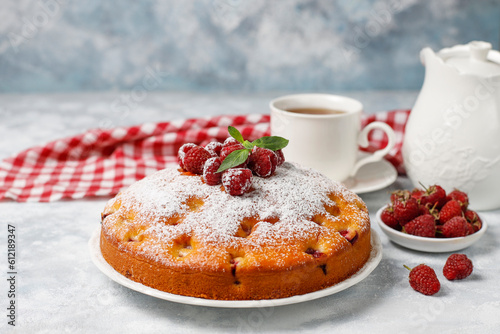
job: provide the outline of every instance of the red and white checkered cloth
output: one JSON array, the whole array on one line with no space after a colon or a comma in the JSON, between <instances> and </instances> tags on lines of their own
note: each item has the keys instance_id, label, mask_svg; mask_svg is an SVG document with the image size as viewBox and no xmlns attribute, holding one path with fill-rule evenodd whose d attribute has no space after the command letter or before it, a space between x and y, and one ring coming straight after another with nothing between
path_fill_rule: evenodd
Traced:
<instances>
[{"instance_id":1,"label":"red and white checkered cloth","mask_svg":"<svg viewBox=\"0 0 500 334\"><path fill-rule=\"evenodd\" d=\"M182 144L189 142L203 144L213 140L222 141L228 137L227 128L230 125L237 127L246 139L251 141L270 134L270 115L251 114L235 116L219 116L158 123L147 123L142 125L102 130L90 130L77 136L56 140L44 145L31 148L0 162L0 200L8 198L21 202L31 201L38 202L47 202L67 198L74 199L93 196L111 196L138 180L157 170L177 165L177 151ZM400 152L404 128L409 111L405 110L397 110L389 112L372 115L363 118L363 125L376 120L385 121L394 128L397 135L398 143L386 158L402 172L402 161ZM385 146L387 140L381 130L374 130L370 135L370 146L366 151L372 151Z\"/></svg>"}]
</instances>

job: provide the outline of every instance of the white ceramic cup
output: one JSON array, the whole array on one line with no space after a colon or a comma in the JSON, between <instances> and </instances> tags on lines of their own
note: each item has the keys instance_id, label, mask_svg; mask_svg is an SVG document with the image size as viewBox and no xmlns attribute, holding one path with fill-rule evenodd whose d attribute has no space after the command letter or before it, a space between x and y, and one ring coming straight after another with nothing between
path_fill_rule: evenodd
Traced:
<instances>
[{"instance_id":1,"label":"white ceramic cup","mask_svg":"<svg viewBox=\"0 0 500 334\"><path fill-rule=\"evenodd\" d=\"M357 100L342 96L326 94L296 94L276 98L270 102L271 116L271 134L289 139L289 144L283 151L287 161L294 161L304 166L314 168L333 180L344 181L350 176L354 176L362 165L380 160L395 146L395 134L391 127L382 122L372 122L361 130L361 114L364 106ZM382 130L388 135L388 142L387 146L362 159L358 160L358 146L368 147L368 133L376 127ZM341 112L340 113L316 114L297 113L289 111L302 108L325 109Z\"/></svg>"}]
</instances>

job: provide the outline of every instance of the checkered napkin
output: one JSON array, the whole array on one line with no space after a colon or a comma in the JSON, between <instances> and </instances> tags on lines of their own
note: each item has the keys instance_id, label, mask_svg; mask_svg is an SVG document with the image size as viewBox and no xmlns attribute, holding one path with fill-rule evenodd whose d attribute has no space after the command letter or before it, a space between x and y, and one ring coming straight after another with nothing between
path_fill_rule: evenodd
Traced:
<instances>
[{"instance_id":1,"label":"checkered napkin","mask_svg":"<svg viewBox=\"0 0 500 334\"><path fill-rule=\"evenodd\" d=\"M31 148L0 162L0 200L10 198L20 202L32 201L37 202L47 202L67 198L74 199L93 196L111 196L138 180L157 170L177 165L177 151L182 144L191 142L202 145L213 140L222 141L228 136L226 128L230 125L237 127L246 139L251 141L270 133L270 115L252 114L248 115L210 117L158 123L148 123L137 126L90 130L82 134L57 140L44 145ZM397 134L398 144L387 157L396 167L401 167L402 161L400 153L404 127L409 111L398 110L364 117L363 124L378 120L385 121L394 128ZM384 146L387 142L384 134L375 129L370 135L370 146L365 150L372 151Z\"/></svg>"}]
</instances>

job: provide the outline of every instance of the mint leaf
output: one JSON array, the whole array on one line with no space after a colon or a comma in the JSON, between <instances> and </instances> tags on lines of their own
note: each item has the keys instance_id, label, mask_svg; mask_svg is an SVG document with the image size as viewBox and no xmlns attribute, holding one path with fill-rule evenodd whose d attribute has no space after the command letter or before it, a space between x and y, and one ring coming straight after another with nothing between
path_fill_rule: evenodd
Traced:
<instances>
[{"instance_id":1,"label":"mint leaf","mask_svg":"<svg viewBox=\"0 0 500 334\"><path fill-rule=\"evenodd\" d=\"M232 126L228 126L228 131L231 136L238 141L238 142L243 143L244 141L242 134L239 131L239 130Z\"/></svg>"},{"instance_id":2,"label":"mint leaf","mask_svg":"<svg viewBox=\"0 0 500 334\"><path fill-rule=\"evenodd\" d=\"M216 172L217 173L221 172L228 169L239 165L245 162L247 159L249 155L251 150L249 149L241 149L232 152L226 157L219 168Z\"/></svg>"},{"instance_id":3,"label":"mint leaf","mask_svg":"<svg viewBox=\"0 0 500 334\"><path fill-rule=\"evenodd\" d=\"M244 147L248 149L252 149L255 145L253 144L247 140L246 140L242 143Z\"/></svg>"},{"instance_id":4,"label":"mint leaf","mask_svg":"<svg viewBox=\"0 0 500 334\"><path fill-rule=\"evenodd\" d=\"M288 145L289 142L290 141L282 137L276 136L266 136L258 139L252 142L253 145L263 148L266 148L275 151L282 149Z\"/></svg>"}]
</instances>

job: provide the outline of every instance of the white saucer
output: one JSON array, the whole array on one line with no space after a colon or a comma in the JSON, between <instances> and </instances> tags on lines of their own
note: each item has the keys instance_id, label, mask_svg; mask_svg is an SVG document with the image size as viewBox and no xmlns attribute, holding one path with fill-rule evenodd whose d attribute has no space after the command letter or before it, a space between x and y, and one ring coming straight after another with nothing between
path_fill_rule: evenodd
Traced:
<instances>
[{"instance_id":1,"label":"white saucer","mask_svg":"<svg viewBox=\"0 0 500 334\"><path fill-rule=\"evenodd\" d=\"M348 179L342 182L348 189L358 194L370 192L382 189L390 185L396 181L398 175L394 166L383 158L382 160L365 165L360 168L355 176ZM358 159L369 155L369 153L359 152Z\"/></svg>"},{"instance_id":2,"label":"white saucer","mask_svg":"<svg viewBox=\"0 0 500 334\"><path fill-rule=\"evenodd\" d=\"M93 262L103 273L114 281L133 290L161 299L185 304L202 306L232 308L245 308L268 307L292 304L308 301L335 294L348 288L360 282L370 274L378 265L382 257L382 245L379 236L372 228L371 233L372 252L368 262L354 275L342 282L328 288L310 293L286 298L263 300L238 300L234 301L214 300L192 297L183 296L160 291L130 280L116 271L106 261L101 254L99 241L100 239L100 226L94 232L89 241L89 246L91 258Z\"/></svg>"}]
</instances>

